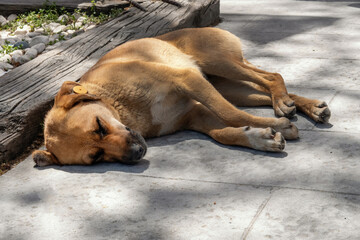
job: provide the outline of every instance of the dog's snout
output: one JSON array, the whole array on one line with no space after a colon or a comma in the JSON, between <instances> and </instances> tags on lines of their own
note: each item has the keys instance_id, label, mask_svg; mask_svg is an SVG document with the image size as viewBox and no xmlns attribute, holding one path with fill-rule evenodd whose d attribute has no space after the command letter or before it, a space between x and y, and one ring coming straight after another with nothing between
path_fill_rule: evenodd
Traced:
<instances>
[{"instance_id":1,"label":"dog's snout","mask_svg":"<svg viewBox=\"0 0 360 240\"><path fill-rule=\"evenodd\" d=\"M135 143L136 144L132 144L131 149L132 155L134 160L139 160L145 155L145 151L144 147L140 145Z\"/></svg>"}]
</instances>

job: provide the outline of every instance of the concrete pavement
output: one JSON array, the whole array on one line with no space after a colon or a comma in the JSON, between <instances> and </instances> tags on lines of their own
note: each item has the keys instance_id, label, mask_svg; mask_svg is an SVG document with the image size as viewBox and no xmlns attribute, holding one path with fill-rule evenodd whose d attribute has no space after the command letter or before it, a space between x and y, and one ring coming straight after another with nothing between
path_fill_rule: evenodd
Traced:
<instances>
[{"instance_id":1,"label":"concrete pavement","mask_svg":"<svg viewBox=\"0 0 360 240\"><path fill-rule=\"evenodd\" d=\"M360 81L359 77L360 61L360 2L338 1L251 0L221 0L222 22L218 27L229 30L241 38L244 46L245 57L254 64L266 70L280 72L284 77L290 92L327 101L332 112L331 124L324 125L316 124L301 114L293 120L300 130L300 140L288 141L284 154L266 153L239 147L231 147L220 145L204 135L193 132L181 132L173 135L148 140L149 149L145 159L138 165L101 164L89 167L77 166L34 168L30 157L0 178L0 239L255 239L360 239L360 135ZM247 108L250 113L263 116L274 116L271 108Z\"/></svg>"}]
</instances>

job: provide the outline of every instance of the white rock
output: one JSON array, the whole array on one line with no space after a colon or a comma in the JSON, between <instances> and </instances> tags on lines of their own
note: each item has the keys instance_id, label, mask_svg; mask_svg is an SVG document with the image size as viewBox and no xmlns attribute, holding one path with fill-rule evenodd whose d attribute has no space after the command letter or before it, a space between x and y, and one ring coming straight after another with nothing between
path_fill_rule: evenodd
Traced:
<instances>
[{"instance_id":1,"label":"white rock","mask_svg":"<svg viewBox=\"0 0 360 240\"><path fill-rule=\"evenodd\" d=\"M7 21L5 17L1 15L0 16L0 24L6 23Z\"/></svg>"},{"instance_id":2,"label":"white rock","mask_svg":"<svg viewBox=\"0 0 360 240\"><path fill-rule=\"evenodd\" d=\"M65 25L61 25L57 27L52 31L55 33L59 33L65 30L66 28L66 26Z\"/></svg>"},{"instance_id":3,"label":"white rock","mask_svg":"<svg viewBox=\"0 0 360 240\"><path fill-rule=\"evenodd\" d=\"M46 47L44 43L41 43L34 45L32 48L37 50L38 54L42 53L44 51L45 47Z\"/></svg>"},{"instance_id":4,"label":"white rock","mask_svg":"<svg viewBox=\"0 0 360 240\"><path fill-rule=\"evenodd\" d=\"M48 44L49 40L48 36L46 36L40 35L42 36L37 36L31 39L30 44L31 47L36 45L37 44L41 43Z\"/></svg>"},{"instance_id":5,"label":"white rock","mask_svg":"<svg viewBox=\"0 0 360 240\"><path fill-rule=\"evenodd\" d=\"M26 37L27 35L30 39L31 38L41 35L41 33L39 32L30 32L28 33L27 33Z\"/></svg>"},{"instance_id":6,"label":"white rock","mask_svg":"<svg viewBox=\"0 0 360 240\"><path fill-rule=\"evenodd\" d=\"M27 50L26 48L25 55L26 57L27 55L30 59L34 59L38 54L37 50L33 48L28 48Z\"/></svg>"},{"instance_id":7,"label":"white rock","mask_svg":"<svg viewBox=\"0 0 360 240\"><path fill-rule=\"evenodd\" d=\"M9 31L3 30L1 31L0 32L0 38L3 39L7 38L10 33Z\"/></svg>"},{"instance_id":8,"label":"white rock","mask_svg":"<svg viewBox=\"0 0 360 240\"><path fill-rule=\"evenodd\" d=\"M16 14L12 14L8 16L7 20L10 22L16 19L17 17L17 15Z\"/></svg>"},{"instance_id":9,"label":"white rock","mask_svg":"<svg viewBox=\"0 0 360 240\"><path fill-rule=\"evenodd\" d=\"M79 28L84 24L81 22L76 22L75 24L75 28Z\"/></svg>"},{"instance_id":10,"label":"white rock","mask_svg":"<svg viewBox=\"0 0 360 240\"><path fill-rule=\"evenodd\" d=\"M68 21L69 17L66 15L62 15L61 16L60 15L58 19L59 23L60 21L64 22Z\"/></svg>"},{"instance_id":11,"label":"white rock","mask_svg":"<svg viewBox=\"0 0 360 240\"><path fill-rule=\"evenodd\" d=\"M4 70L0 69L0 77L6 74L6 72Z\"/></svg>"},{"instance_id":12,"label":"white rock","mask_svg":"<svg viewBox=\"0 0 360 240\"><path fill-rule=\"evenodd\" d=\"M12 52L11 51L10 56L14 57L14 55L21 55L19 56L23 55L23 51L21 50L16 50Z\"/></svg>"},{"instance_id":13,"label":"white rock","mask_svg":"<svg viewBox=\"0 0 360 240\"><path fill-rule=\"evenodd\" d=\"M7 70L15 68L12 66L12 65L6 62L0 62L0 69L3 70L7 71Z\"/></svg>"},{"instance_id":14,"label":"white rock","mask_svg":"<svg viewBox=\"0 0 360 240\"><path fill-rule=\"evenodd\" d=\"M41 34L45 32L44 28L36 28L34 32L39 33Z\"/></svg>"},{"instance_id":15,"label":"white rock","mask_svg":"<svg viewBox=\"0 0 360 240\"><path fill-rule=\"evenodd\" d=\"M0 58L0 62L11 62L11 58L12 59L10 55L8 54L5 55Z\"/></svg>"},{"instance_id":16,"label":"white rock","mask_svg":"<svg viewBox=\"0 0 360 240\"><path fill-rule=\"evenodd\" d=\"M19 27L17 28L14 33L16 35L24 35L31 31L31 27L29 25L25 25L21 27Z\"/></svg>"},{"instance_id":17,"label":"white rock","mask_svg":"<svg viewBox=\"0 0 360 240\"><path fill-rule=\"evenodd\" d=\"M14 35L23 35L27 34L27 31L22 29L17 29L14 33Z\"/></svg>"},{"instance_id":18,"label":"white rock","mask_svg":"<svg viewBox=\"0 0 360 240\"><path fill-rule=\"evenodd\" d=\"M53 22L51 23L46 25L46 28L48 28L52 31L54 31L54 29L55 29L61 25L61 24Z\"/></svg>"},{"instance_id":19,"label":"white rock","mask_svg":"<svg viewBox=\"0 0 360 240\"><path fill-rule=\"evenodd\" d=\"M79 17L77 20L77 22L82 22L86 20L86 18L84 17Z\"/></svg>"},{"instance_id":20,"label":"white rock","mask_svg":"<svg viewBox=\"0 0 360 240\"><path fill-rule=\"evenodd\" d=\"M71 35L75 33L75 30L69 30L71 29L67 30L67 33Z\"/></svg>"}]
</instances>

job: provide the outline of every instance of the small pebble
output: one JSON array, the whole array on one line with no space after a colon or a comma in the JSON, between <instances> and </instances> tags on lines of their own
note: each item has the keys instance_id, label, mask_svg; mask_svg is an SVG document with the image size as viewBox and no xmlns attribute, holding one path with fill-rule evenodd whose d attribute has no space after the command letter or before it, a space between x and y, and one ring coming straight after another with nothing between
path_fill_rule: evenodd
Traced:
<instances>
[{"instance_id":1,"label":"small pebble","mask_svg":"<svg viewBox=\"0 0 360 240\"><path fill-rule=\"evenodd\" d=\"M31 60L32 59L28 56L25 55L21 56L20 55L19 62L21 64L23 64Z\"/></svg>"},{"instance_id":2,"label":"small pebble","mask_svg":"<svg viewBox=\"0 0 360 240\"><path fill-rule=\"evenodd\" d=\"M39 32L30 32L26 34L28 35L27 36L31 38L41 35L41 33Z\"/></svg>"},{"instance_id":3,"label":"small pebble","mask_svg":"<svg viewBox=\"0 0 360 240\"><path fill-rule=\"evenodd\" d=\"M61 22L61 21L64 22L68 21L69 17L66 15L61 15L60 17L59 15L58 21Z\"/></svg>"},{"instance_id":4,"label":"small pebble","mask_svg":"<svg viewBox=\"0 0 360 240\"><path fill-rule=\"evenodd\" d=\"M44 28L36 28L35 31L36 33L40 33L41 34L45 32Z\"/></svg>"},{"instance_id":5,"label":"small pebble","mask_svg":"<svg viewBox=\"0 0 360 240\"><path fill-rule=\"evenodd\" d=\"M22 55L18 54L14 54L16 55L12 55L12 60L11 58L12 63L18 64L19 62L20 64L20 60L19 60Z\"/></svg>"},{"instance_id":6,"label":"small pebble","mask_svg":"<svg viewBox=\"0 0 360 240\"><path fill-rule=\"evenodd\" d=\"M30 41L30 45L31 47L39 43L41 43L48 44L49 40L50 39L46 36L42 35L41 36L37 36L31 39L33 40Z\"/></svg>"},{"instance_id":7,"label":"small pebble","mask_svg":"<svg viewBox=\"0 0 360 240\"><path fill-rule=\"evenodd\" d=\"M34 59L38 54L37 50L33 48L28 48L25 53L25 56L27 56L31 59Z\"/></svg>"},{"instance_id":8,"label":"small pebble","mask_svg":"<svg viewBox=\"0 0 360 240\"><path fill-rule=\"evenodd\" d=\"M59 33L65 30L66 28L66 26L65 25L61 25L57 27L52 31L55 33Z\"/></svg>"},{"instance_id":9,"label":"small pebble","mask_svg":"<svg viewBox=\"0 0 360 240\"><path fill-rule=\"evenodd\" d=\"M52 31L54 31L54 29L55 29L61 25L61 24L53 22L53 23L48 24L44 27L47 28L48 28Z\"/></svg>"},{"instance_id":10,"label":"small pebble","mask_svg":"<svg viewBox=\"0 0 360 240\"><path fill-rule=\"evenodd\" d=\"M8 54L5 55L0 58L1 63L2 62L7 62L11 61L11 56Z\"/></svg>"},{"instance_id":11,"label":"small pebble","mask_svg":"<svg viewBox=\"0 0 360 240\"><path fill-rule=\"evenodd\" d=\"M34 45L32 48L36 49L38 53L39 54L43 52L45 48L46 47L44 43L41 43Z\"/></svg>"},{"instance_id":12,"label":"small pebble","mask_svg":"<svg viewBox=\"0 0 360 240\"><path fill-rule=\"evenodd\" d=\"M79 28L84 24L81 22L76 22L75 24L75 28Z\"/></svg>"}]
</instances>

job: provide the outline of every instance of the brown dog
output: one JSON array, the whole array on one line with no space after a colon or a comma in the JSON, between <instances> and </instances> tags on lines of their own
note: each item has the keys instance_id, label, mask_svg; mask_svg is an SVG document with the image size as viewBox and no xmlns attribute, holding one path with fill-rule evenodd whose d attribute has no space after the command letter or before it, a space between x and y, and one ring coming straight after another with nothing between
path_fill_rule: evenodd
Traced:
<instances>
[{"instance_id":1,"label":"brown dog","mask_svg":"<svg viewBox=\"0 0 360 240\"><path fill-rule=\"evenodd\" d=\"M81 78L80 83L65 82L56 97L53 107L46 116L44 134L47 151L35 151L32 156L38 166L53 164L91 164L99 161L133 163L138 161L146 154L146 145L143 137L154 137L172 133L184 129L190 129L207 134L222 144L243 146L265 151L281 152L285 146L285 139L298 139L298 129L287 119L294 115L297 108L317 122L327 122L330 116L330 112L325 102L288 94L282 76L277 73L270 73L256 68L244 59L239 39L228 32L217 28L202 28L178 30L155 38L147 38L128 42L114 49L107 54ZM277 118L256 117L238 109L234 106L273 106Z\"/></svg>"}]
</instances>

